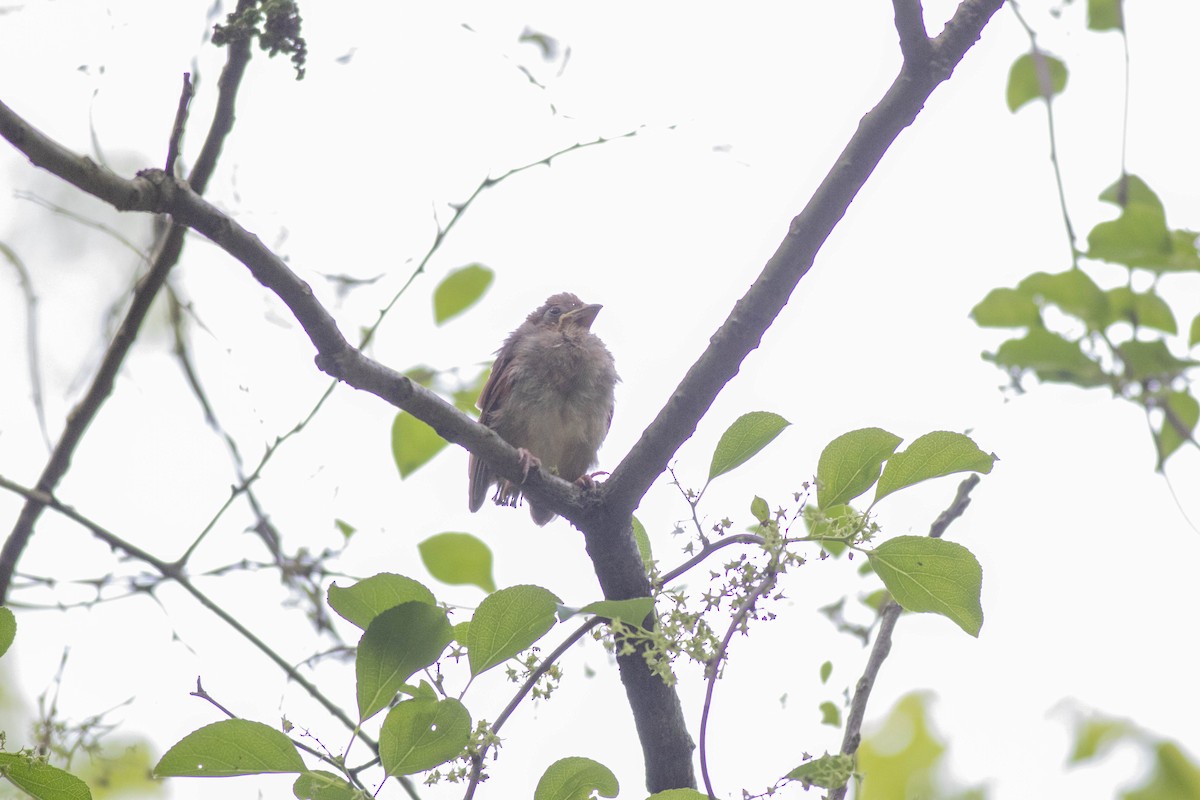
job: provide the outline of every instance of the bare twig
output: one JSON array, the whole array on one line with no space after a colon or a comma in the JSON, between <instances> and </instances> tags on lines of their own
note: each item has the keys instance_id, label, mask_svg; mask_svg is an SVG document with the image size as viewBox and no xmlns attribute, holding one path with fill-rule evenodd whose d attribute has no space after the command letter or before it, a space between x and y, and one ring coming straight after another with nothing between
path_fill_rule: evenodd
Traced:
<instances>
[{"instance_id":1,"label":"bare twig","mask_svg":"<svg viewBox=\"0 0 1200 800\"><path fill-rule=\"evenodd\" d=\"M37 490L49 495L69 469L72 457L85 432L112 391L115 377L128 354L155 297L181 254L186 229L176 223L164 233L154 250L151 268L136 287L128 310L116 332L87 391L69 416L65 428L36 484ZM65 171L55 173L78 186L97 181L108 189L123 193L126 189L125 182L104 168L87 159L77 156L28 126L0 102L0 133L37 164L54 163ZM227 61L221 77L217 110L202 152L191 175L191 188L198 193L205 189L225 137L231 130L237 91L250 56L249 42L230 43ZM4 603L13 574L44 506L33 500L27 500L0 552L0 604Z\"/></svg>"},{"instance_id":2,"label":"bare twig","mask_svg":"<svg viewBox=\"0 0 1200 800\"><path fill-rule=\"evenodd\" d=\"M49 434L46 416L41 371L41 363L37 311L38 299L32 283L32 279L23 261L14 250L0 241L0 252L18 273L18 282L25 297L26 319L26 350L29 367L30 386L31 396L41 435L48 451L52 451L53 447Z\"/></svg>"},{"instance_id":3,"label":"bare twig","mask_svg":"<svg viewBox=\"0 0 1200 800\"><path fill-rule=\"evenodd\" d=\"M189 105L193 95L193 88L190 73L183 73L183 86L179 100L176 114L168 145L168 150L164 170L168 175L176 175L175 169L185 128Z\"/></svg>"},{"instance_id":4,"label":"bare twig","mask_svg":"<svg viewBox=\"0 0 1200 800\"><path fill-rule=\"evenodd\" d=\"M219 710L231 719L237 719L237 716L214 698L203 688L199 675L196 680L196 689L188 694L204 700L208 702Z\"/></svg>"},{"instance_id":5,"label":"bare twig","mask_svg":"<svg viewBox=\"0 0 1200 800\"><path fill-rule=\"evenodd\" d=\"M213 613L252 644L332 715L373 749L377 746L342 709L326 697L292 665L285 660L272 648L214 601L199 590L182 571L178 562L167 562L127 541L74 509L61 503L52 495L39 489L22 486L0 475L0 488L13 492L65 516L85 528L95 537L119 552L145 563L165 578L172 580L193 596L196 601Z\"/></svg>"}]
</instances>

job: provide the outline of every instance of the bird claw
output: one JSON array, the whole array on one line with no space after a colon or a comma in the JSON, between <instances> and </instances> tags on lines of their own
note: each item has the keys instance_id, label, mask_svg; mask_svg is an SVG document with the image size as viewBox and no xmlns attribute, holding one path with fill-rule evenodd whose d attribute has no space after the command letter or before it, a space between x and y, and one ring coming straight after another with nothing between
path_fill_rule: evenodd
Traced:
<instances>
[{"instance_id":1,"label":"bird claw","mask_svg":"<svg viewBox=\"0 0 1200 800\"><path fill-rule=\"evenodd\" d=\"M522 467L522 483L526 482L530 469L542 467L539 459L523 447L517 448L520 466Z\"/></svg>"},{"instance_id":2,"label":"bird claw","mask_svg":"<svg viewBox=\"0 0 1200 800\"><path fill-rule=\"evenodd\" d=\"M576 479L575 484L579 486L583 489L588 490L595 488L598 483L594 480L598 476L606 476L611 473L604 471L599 471L588 474L585 474Z\"/></svg>"}]
</instances>

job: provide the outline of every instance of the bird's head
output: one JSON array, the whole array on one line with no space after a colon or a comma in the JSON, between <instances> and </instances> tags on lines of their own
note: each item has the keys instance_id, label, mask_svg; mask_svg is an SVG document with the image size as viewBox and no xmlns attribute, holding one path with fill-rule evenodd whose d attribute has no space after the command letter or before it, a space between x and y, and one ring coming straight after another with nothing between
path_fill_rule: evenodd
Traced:
<instances>
[{"instance_id":1,"label":"bird's head","mask_svg":"<svg viewBox=\"0 0 1200 800\"><path fill-rule=\"evenodd\" d=\"M559 293L548 298L545 303L529 315L526 321L542 328L565 331L573 328L583 330L588 330L603 306L599 304L585 304L576 295L569 293Z\"/></svg>"}]
</instances>

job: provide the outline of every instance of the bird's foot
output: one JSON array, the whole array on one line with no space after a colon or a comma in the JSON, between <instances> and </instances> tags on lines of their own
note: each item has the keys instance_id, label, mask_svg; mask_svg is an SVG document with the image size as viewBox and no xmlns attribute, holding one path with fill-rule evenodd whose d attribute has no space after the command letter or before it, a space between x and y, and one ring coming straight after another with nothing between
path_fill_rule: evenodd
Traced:
<instances>
[{"instance_id":1,"label":"bird's foot","mask_svg":"<svg viewBox=\"0 0 1200 800\"><path fill-rule=\"evenodd\" d=\"M597 484L595 478L599 476L606 476L611 473L604 471L599 471L588 474L588 472L576 479L575 484L586 490L594 489Z\"/></svg>"},{"instance_id":2,"label":"bird's foot","mask_svg":"<svg viewBox=\"0 0 1200 800\"><path fill-rule=\"evenodd\" d=\"M523 447L518 447L519 462L522 468L522 484L526 480L531 469L541 467L541 463L539 459Z\"/></svg>"}]
</instances>

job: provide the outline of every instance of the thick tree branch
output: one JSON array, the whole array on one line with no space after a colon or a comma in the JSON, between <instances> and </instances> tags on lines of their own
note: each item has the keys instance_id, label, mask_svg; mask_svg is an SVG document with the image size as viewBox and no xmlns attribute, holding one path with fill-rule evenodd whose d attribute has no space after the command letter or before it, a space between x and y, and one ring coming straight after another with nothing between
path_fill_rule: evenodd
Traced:
<instances>
[{"instance_id":1,"label":"thick tree branch","mask_svg":"<svg viewBox=\"0 0 1200 800\"><path fill-rule=\"evenodd\" d=\"M931 47L924 23L923 10L920 0L893 0L895 20L895 26L899 35L900 48L906 61L921 62L927 60L931 53Z\"/></svg>"},{"instance_id":2,"label":"thick tree branch","mask_svg":"<svg viewBox=\"0 0 1200 800\"><path fill-rule=\"evenodd\" d=\"M942 34L932 41L930 57L919 62L906 60L897 78L877 106L863 118L857 130L805 208L792 222L785 238L747 293L737 302L722 327L712 337L708 348L691 368L649 427L601 488L607 510L615 515L631 513L683 443L688 439L725 384L736 375L745 357L754 350L814 261L816 254L899 133L913 121L934 89L950 75L1004 0L964 0Z\"/></svg>"},{"instance_id":3,"label":"thick tree branch","mask_svg":"<svg viewBox=\"0 0 1200 800\"><path fill-rule=\"evenodd\" d=\"M154 300L181 253L187 228L175 223L162 234L154 248L150 269L135 288L130 306L104 356L89 388L68 417L62 434L35 485L39 491L50 494L65 475L83 435L110 394L116 377ZM139 188L137 182L126 181L88 158L77 156L25 122L0 101L0 134L27 155L32 162L122 210ZM230 43L227 61L219 81L220 93L217 108L204 146L190 177L193 191L204 192L225 139L232 128L236 95L251 54L248 42ZM4 604L15 569L45 505L31 499L26 501L0 553L0 604ZM181 129L184 100L175 125Z\"/></svg>"},{"instance_id":4,"label":"thick tree branch","mask_svg":"<svg viewBox=\"0 0 1200 800\"><path fill-rule=\"evenodd\" d=\"M367 391L429 423L443 437L489 460L502 476L520 482L523 472L517 452L500 437L430 391L362 354L345 339L332 315L319 302L308 285L254 235L196 193L188 184L156 169L143 170L134 179L124 179L87 158L74 154L27 123L0 101L0 134L24 152L31 161L123 211L169 214L178 225L200 232L244 265L258 281L278 296L292 313L317 349L316 363L326 373L358 389ZM530 471L522 491L553 507L573 522L583 520L595 503L595 491L586 491L537 469Z\"/></svg>"}]
</instances>

